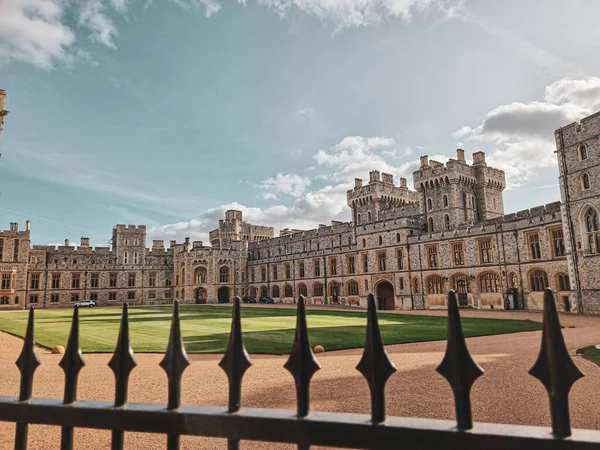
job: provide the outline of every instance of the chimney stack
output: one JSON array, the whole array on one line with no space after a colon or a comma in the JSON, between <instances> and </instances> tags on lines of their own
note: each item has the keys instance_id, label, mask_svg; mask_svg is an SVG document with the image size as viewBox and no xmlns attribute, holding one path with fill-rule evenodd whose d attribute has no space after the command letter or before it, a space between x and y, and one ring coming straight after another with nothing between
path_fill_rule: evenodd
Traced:
<instances>
[{"instance_id":1,"label":"chimney stack","mask_svg":"<svg viewBox=\"0 0 600 450\"><path fill-rule=\"evenodd\" d=\"M425 168L430 166L429 165L428 155L423 155L425 156L421 156L420 159L421 168Z\"/></svg>"},{"instance_id":2,"label":"chimney stack","mask_svg":"<svg viewBox=\"0 0 600 450\"><path fill-rule=\"evenodd\" d=\"M30 231L31 227L31 224L29 220L27 220L26 223L26 231Z\"/></svg>"},{"instance_id":3,"label":"chimney stack","mask_svg":"<svg viewBox=\"0 0 600 450\"><path fill-rule=\"evenodd\" d=\"M403 177L401 177L400 180L400 187L406 188L407 186L407 179Z\"/></svg>"},{"instance_id":4,"label":"chimney stack","mask_svg":"<svg viewBox=\"0 0 600 450\"><path fill-rule=\"evenodd\" d=\"M473 165L484 165L486 164L485 157L485 153L481 151L474 153L473 154Z\"/></svg>"},{"instance_id":5,"label":"chimney stack","mask_svg":"<svg viewBox=\"0 0 600 450\"><path fill-rule=\"evenodd\" d=\"M82 236L80 240L80 247L85 248L89 247L89 239L88 237L84 237Z\"/></svg>"},{"instance_id":6,"label":"chimney stack","mask_svg":"<svg viewBox=\"0 0 600 450\"><path fill-rule=\"evenodd\" d=\"M176 244L176 240L170 240L170 247L174 247Z\"/></svg>"},{"instance_id":7,"label":"chimney stack","mask_svg":"<svg viewBox=\"0 0 600 450\"><path fill-rule=\"evenodd\" d=\"M462 149L457 149L457 160L463 162L465 162L465 157L464 150Z\"/></svg>"},{"instance_id":8,"label":"chimney stack","mask_svg":"<svg viewBox=\"0 0 600 450\"><path fill-rule=\"evenodd\" d=\"M69 245L69 239L65 239L65 247L68 247Z\"/></svg>"},{"instance_id":9,"label":"chimney stack","mask_svg":"<svg viewBox=\"0 0 600 450\"><path fill-rule=\"evenodd\" d=\"M355 178L355 188L359 188L363 186L363 182L362 179L358 178Z\"/></svg>"}]
</instances>

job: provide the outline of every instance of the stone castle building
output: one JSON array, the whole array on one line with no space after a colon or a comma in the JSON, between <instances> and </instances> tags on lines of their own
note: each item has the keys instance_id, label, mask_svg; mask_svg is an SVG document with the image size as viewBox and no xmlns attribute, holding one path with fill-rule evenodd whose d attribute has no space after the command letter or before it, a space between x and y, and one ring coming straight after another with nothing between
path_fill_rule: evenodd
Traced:
<instances>
[{"instance_id":1,"label":"stone castle building","mask_svg":"<svg viewBox=\"0 0 600 450\"><path fill-rule=\"evenodd\" d=\"M241 211L230 210L209 235L211 246L187 239L182 243L155 240L147 248L145 225L115 225L109 247L90 247L87 237L76 246L30 246L30 222L22 232L16 222L0 234L0 308L23 308L33 304L48 307L70 306L77 300L94 299L101 305L170 303L175 298L187 303L229 302L233 295L267 296L289 303L302 294L312 303L338 303L365 307L368 293L376 293L379 309L407 309L446 308L446 291L454 289L462 306L477 308L503 308L506 301L516 309L542 309L543 288L552 287L561 310L584 312L600 312L600 112L555 131L560 177L561 201L505 215L502 193L506 185L504 172L488 166L483 152L473 153L472 165L466 162L463 149L445 164L421 156L421 167L413 173L413 191L403 177L397 185L391 175L371 170L368 183L356 178L354 188L346 194L352 214L351 222L335 222L310 230L284 229L274 238L274 228L244 223Z\"/></svg>"}]
</instances>

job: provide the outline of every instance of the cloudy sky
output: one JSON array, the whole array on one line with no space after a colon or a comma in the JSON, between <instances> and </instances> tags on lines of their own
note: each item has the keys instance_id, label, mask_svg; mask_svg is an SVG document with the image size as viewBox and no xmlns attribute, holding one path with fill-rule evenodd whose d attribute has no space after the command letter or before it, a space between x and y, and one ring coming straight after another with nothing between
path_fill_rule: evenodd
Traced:
<instances>
[{"instance_id":1,"label":"cloudy sky","mask_svg":"<svg viewBox=\"0 0 600 450\"><path fill-rule=\"evenodd\" d=\"M207 232L229 207L242 208L248 221L277 227L309 228L333 220L350 220L345 194L355 177L368 178L368 170L377 169L410 178L422 154L444 161L460 146L469 154L486 150L488 163L506 171L509 188L505 193L506 213L559 200L552 131L600 109L600 47L600 1L587 0L309 0L0 0L0 88L7 90L8 117L0 141L0 228L8 228L8 222L32 220L33 242L41 244L89 236L94 244L105 245L115 223L147 224L151 238L207 240Z\"/></svg>"}]
</instances>

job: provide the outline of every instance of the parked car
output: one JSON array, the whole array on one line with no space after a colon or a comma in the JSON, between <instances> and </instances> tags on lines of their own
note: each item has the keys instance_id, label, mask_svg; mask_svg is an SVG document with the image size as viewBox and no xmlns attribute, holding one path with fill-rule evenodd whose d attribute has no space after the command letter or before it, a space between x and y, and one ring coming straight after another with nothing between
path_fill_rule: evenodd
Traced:
<instances>
[{"instance_id":1,"label":"parked car","mask_svg":"<svg viewBox=\"0 0 600 450\"><path fill-rule=\"evenodd\" d=\"M273 304L275 303L273 299L269 297L261 297L258 302L259 303L269 304Z\"/></svg>"},{"instance_id":2,"label":"parked car","mask_svg":"<svg viewBox=\"0 0 600 450\"><path fill-rule=\"evenodd\" d=\"M257 299L252 297L246 296L242 299L243 304L244 303L257 303Z\"/></svg>"},{"instance_id":3,"label":"parked car","mask_svg":"<svg viewBox=\"0 0 600 450\"><path fill-rule=\"evenodd\" d=\"M73 305L76 307L95 307L96 305L96 301L92 300L84 300L77 302Z\"/></svg>"}]
</instances>

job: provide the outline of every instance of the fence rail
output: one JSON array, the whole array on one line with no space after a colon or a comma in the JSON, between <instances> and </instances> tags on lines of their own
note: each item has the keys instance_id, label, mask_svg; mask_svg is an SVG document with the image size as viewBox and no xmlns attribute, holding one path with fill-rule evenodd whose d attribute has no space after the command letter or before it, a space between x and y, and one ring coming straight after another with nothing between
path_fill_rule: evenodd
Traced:
<instances>
[{"instance_id":1,"label":"fence rail","mask_svg":"<svg viewBox=\"0 0 600 450\"><path fill-rule=\"evenodd\" d=\"M252 363L243 343L239 299L235 298L230 338L227 349L219 365L226 372L229 383L228 407L217 407L181 405L181 376L189 364L181 334L178 302L174 304L169 341L161 366L168 376L168 405L126 402L129 375L137 364L129 340L127 305L123 305L123 313L117 345L109 364L115 375L115 402L77 401L77 383L79 371L85 364L79 344L79 314L75 307L67 348L60 365L65 373L64 400L31 398L34 372L40 364L34 340L34 309L30 310L25 340L17 364L22 374L19 397L0 397L0 421L16 422L15 450L27 449L28 423L61 426L61 450L73 449L73 428L88 428L112 430L112 449L123 449L125 432L145 432L167 434L167 450L178 449L181 435L227 438L228 449L238 449L240 441L245 440L296 444L300 450L314 445L353 448L459 449L463 450L488 449L600 449L600 431L570 429L568 396L573 383L583 376L570 358L564 342L552 290L546 289L544 296L543 332L539 357L529 373L545 385L550 401L551 428L481 423L473 424L470 397L471 386L484 373L468 352L463 332L455 292L448 292L448 336L446 353L437 370L449 383L454 393L456 421L391 417L385 415L385 385L396 369L386 353L380 334L374 296L369 294L364 352L357 368L367 381L371 395L371 415L310 411L310 380L320 367L310 345L303 297L298 300L296 329L292 351L285 366L294 379L297 397L297 411L250 408L241 408L242 377Z\"/></svg>"}]
</instances>

